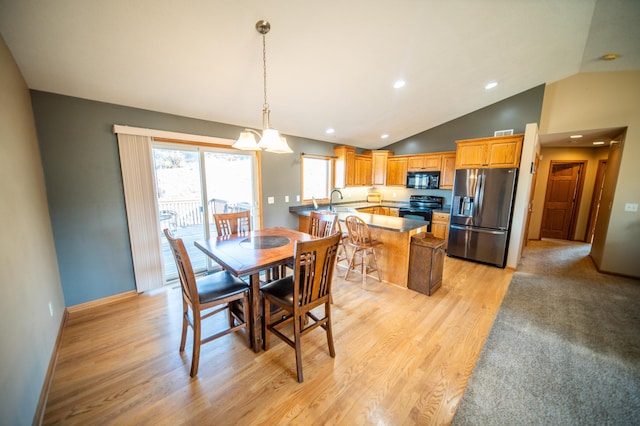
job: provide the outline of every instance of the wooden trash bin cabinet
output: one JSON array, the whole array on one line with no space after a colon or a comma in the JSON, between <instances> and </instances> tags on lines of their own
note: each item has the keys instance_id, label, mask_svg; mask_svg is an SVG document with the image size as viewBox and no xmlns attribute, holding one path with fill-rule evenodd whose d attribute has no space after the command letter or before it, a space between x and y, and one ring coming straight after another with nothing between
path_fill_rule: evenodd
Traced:
<instances>
[{"instance_id":1,"label":"wooden trash bin cabinet","mask_svg":"<svg viewBox=\"0 0 640 426\"><path fill-rule=\"evenodd\" d=\"M426 233L422 233L412 236L411 243L409 265L408 288L430 296L434 292L442 285L443 266L445 253L445 240Z\"/></svg>"}]
</instances>

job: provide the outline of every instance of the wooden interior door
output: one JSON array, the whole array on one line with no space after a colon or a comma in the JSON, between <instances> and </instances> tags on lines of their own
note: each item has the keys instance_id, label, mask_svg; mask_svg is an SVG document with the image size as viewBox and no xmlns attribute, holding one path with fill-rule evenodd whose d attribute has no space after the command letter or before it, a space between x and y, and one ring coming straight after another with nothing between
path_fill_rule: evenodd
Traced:
<instances>
[{"instance_id":1,"label":"wooden interior door","mask_svg":"<svg viewBox=\"0 0 640 426\"><path fill-rule=\"evenodd\" d=\"M584 162L562 162L551 161L542 218L541 238L570 239L571 233L575 225L576 209L579 204L580 184Z\"/></svg>"},{"instance_id":2,"label":"wooden interior door","mask_svg":"<svg viewBox=\"0 0 640 426\"><path fill-rule=\"evenodd\" d=\"M598 164L590 209L586 235L585 238L585 242L592 243L595 230L595 226L600 208L600 204L604 182L605 171L606 169L607 160L600 160Z\"/></svg>"}]
</instances>

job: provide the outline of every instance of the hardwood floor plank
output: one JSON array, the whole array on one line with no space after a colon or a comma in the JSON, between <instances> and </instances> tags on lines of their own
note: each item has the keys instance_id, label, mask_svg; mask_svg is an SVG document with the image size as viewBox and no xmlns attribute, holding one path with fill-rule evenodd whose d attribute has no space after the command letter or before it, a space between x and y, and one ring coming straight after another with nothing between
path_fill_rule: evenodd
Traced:
<instances>
[{"instance_id":1,"label":"hardwood floor plank","mask_svg":"<svg viewBox=\"0 0 640 426\"><path fill-rule=\"evenodd\" d=\"M248 346L246 333L234 333L202 346L198 378L190 379L191 337L183 354L178 351L181 328L179 288L174 287L70 314L64 331L44 418L44 424L276 424L449 424L492 324L513 272L452 258L445 258L443 286L430 297L405 289L368 279L367 290L362 290L360 276L353 275L352 281L335 278L332 312L336 358L329 357L325 333L318 329L305 337L302 342L304 383L297 383L294 351L278 339L271 339L270 350L256 354Z\"/></svg>"}]
</instances>

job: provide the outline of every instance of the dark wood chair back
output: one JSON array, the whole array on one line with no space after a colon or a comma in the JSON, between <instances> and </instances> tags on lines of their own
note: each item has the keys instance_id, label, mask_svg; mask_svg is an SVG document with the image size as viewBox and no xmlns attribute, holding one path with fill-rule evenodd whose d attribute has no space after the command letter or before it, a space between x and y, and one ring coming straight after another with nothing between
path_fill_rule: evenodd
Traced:
<instances>
[{"instance_id":1,"label":"dark wood chair back","mask_svg":"<svg viewBox=\"0 0 640 426\"><path fill-rule=\"evenodd\" d=\"M242 211L230 213L214 214L214 219L216 226L217 232L219 236L225 236L240 233L251 232L251 219L249 210Z\"/></svg>"},{"instance_id":2,"label":"dark wood chair back","mask_svg":"<svg viewBox=\"0 0 640 426\"><path fill-rule=\"evenodd\" d=\"M318 237L326 237L336 232L337 215L327 211L313 211L310 213L309 228L307 232L308 234Z\"/></svg>"},{"instance_id":3,"label":"dark wood chair back","mask_svg":"<svg viewBox=\"0 0 640 426\"><path fill-rule=\"evenodd\" d=\"M263 323L264 333L264 348L268 350L270 333L274 334L295 349L296 355L297 377L299 382L303 381L300 338L318 327L322 327L326 332L330 356L335 358L335 352L331 324L331 294L336 255L341 237L340 233L336 232L328 237L304 242L298 240L295 245L294 270L292 275L267 284L260 290L263 295L265 313L269 312L272 303L283 310L284 317L272 323L273 318L266 317ZM293 322L293 337L288 336L282 329ZM312 310L324 304L324 316Z\"/></svg>"},{"instance_id":4,"label":"dark wood chair back","mask_svg":"<svg viewBox=\"0 0 640 426\"><path fill-rule=\"evenodd\" d=\"M183 319L180 352L184 351L186 340L187 330L190 325L193 330L193 352L190 373L191 377L195 377L198 371L200 350L201 344L206 343L230 333L244 328L247 332L247 341L249 341L249 336L247 323L249 302L249 286L242 280L233 276L226 271L221 271L196 279L193 271L191 262L182 239L173 237L168 229L164 229L164 233L168 241L177 266L182 291L183 311ZM223 311L228 311L228 327L205 337L201 336L202 332L201 321ZM238 302L242 302L241 313L235 312L232 305Z\"/></svg>"}]
</instances>

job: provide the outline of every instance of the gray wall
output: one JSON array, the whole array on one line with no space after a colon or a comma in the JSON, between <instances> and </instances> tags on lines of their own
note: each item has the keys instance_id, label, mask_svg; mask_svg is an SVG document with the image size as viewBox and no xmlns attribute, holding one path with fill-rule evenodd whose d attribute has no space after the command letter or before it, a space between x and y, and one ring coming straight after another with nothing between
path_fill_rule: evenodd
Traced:
<instances>
[{"instance_id":1,"label":"gray wall","mask_svg":"<svg viewBox=\"0 0 640 426\"><path fill-rule=\"evenodd\" d=\"M47 194L66 305L71 306L135 289L116 136L112 132L112 125L117 124L233 139L237 138L241 128L229 125L36 91L31 94L47 188ZM288 141L295 153L289 156L262 152L263 226L284 226L297 228L297 217L289 214L288 207L299 193L299 150L317 154L333 154L333 144L288 136ZM271 205L266 203L268 196L274 196L276 203ZM285 194L290 196L290 204L284 203Z\"/></svg>"},{"instance_id":2,"label":"gray wall","mask_svg":"<svg viewBox=\"0 0 640 426\"><path fill-rule=\"evenodd\" d=\"M515 134L524 133L526 123L539 123L541 114L545 85L540 85L536 87L491 105L390 145L384 148L391 150L397 155L431 152L452 151L456 149L455 140L469 139L494 136L494 131L498 130L513 129Z\"/></svg>"},{"instance_id":3,"label":"gray wall","mask_svg":"<svg viewBox=\"0 0 640 426\"><path fill-rule=\"evenodd\" d=\"M0 425L28 425L32 422L65 309L45 191L45 186L29 92L20 72L0 35L0 217L3 221L0 241L0 322L2 330L0 334Z\"/></svg>"}]
</instances>

